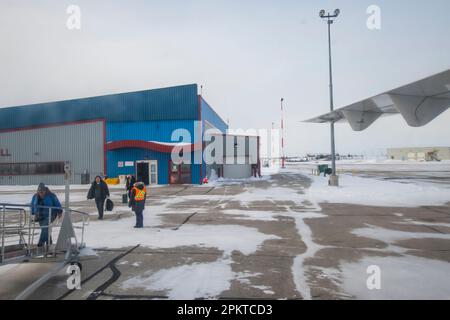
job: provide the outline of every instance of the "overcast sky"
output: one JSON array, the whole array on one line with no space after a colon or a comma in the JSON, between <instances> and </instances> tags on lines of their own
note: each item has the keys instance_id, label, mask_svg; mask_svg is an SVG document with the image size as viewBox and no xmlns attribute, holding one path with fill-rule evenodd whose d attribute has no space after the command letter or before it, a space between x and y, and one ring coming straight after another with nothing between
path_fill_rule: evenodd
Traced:
<instances>
[{"instance_id":1,"label":"overcast sky","mask_svg":"<svg viewBox=\"0 0 450 320\"><path fill-rule=\"evenodd\" d=\"M202 0L126 1L102 0L40 1L0 0L0 107L60 100L194 83L204 85L204 97L233 128L270 128L273 121L279 126L279 99L285 97L287 155L299 155L309 152L327 152L329 148L329 126L299 122L329 111L327 32L326 23L318 17L319 10L341 8L341 14L332 28L335 90L335 106L340 107L445 70L450 69L450 0L415 1L405 0L263 1ZM386 147L419 146L450 146L450 109L424 128L409 128L400 116L382 118L364 132L353 132L347 124L339 124L336 131L337 151L373 154L382 154ZM81 8L81 30L69 30L66 26L68 15L65 10L71 3ZM368 7L375 4L381 8L381 30L369 30L366 24Z\"/></svg>"}]
</instances>

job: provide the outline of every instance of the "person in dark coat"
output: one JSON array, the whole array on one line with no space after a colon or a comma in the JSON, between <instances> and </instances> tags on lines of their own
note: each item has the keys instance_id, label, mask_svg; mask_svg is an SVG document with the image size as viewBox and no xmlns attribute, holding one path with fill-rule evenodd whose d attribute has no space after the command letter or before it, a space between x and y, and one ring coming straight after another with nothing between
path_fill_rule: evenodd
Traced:
<instances>
[{"instance_id":1,"label":"person in dark coat","mask_svg":"<svg viewBox=\"0 0 450 320\"><path fill-rule=\"evenodd\" d=\"M131 197L131 191L135 183L137 182L135 177L133 175L129 175L127 178L126 184L126 188L129 200Z\"/></svg>"},{"instance_id":2,"label":"person in dark coat","mask_svg":"<svg viewBox=\"0 0 450 320\"><path fill-rule=\"evenodd\" d=\"M146 195L146 188L144 183L142 182L136 182L131 190L129 205L135 213L136 217L136 224L133 228L143 228L143 212L145 208Z\"/></svg>"},{"instance_id":3,"label":"person in dark coat","mask_svg":"<svg viewBox=\"0 0 450 320\"><path fill-rule=\"evenodd\" d=\"M50 223L54 221L58 215L59 218L62 213L61 204L57 196L53 193L46 187L44 183L40 183L38 187L37 193L33 195L31 202L31 213L34 217L34 221L38 221L41 228L41 232L39 240L37 246L41 247L45 244L49 245L53 243L50 235L50 243L48 243L48 239L49 227Z\"/></svg>"},{"instance_id":4,"label":"person in dark coat","mask_svg":"<svg viewBox=\"0 0 450 320\"><path fill-rule=\"evenodd\" d=\"M105 201L110 195L108 186L104 180L99 176L96 176L96 177L89 190L87 197L87 199L95 199L96 205L98 212L99 217L98 218L99 220L103 220L104 206Z\"/></svg>"}]
</instances>

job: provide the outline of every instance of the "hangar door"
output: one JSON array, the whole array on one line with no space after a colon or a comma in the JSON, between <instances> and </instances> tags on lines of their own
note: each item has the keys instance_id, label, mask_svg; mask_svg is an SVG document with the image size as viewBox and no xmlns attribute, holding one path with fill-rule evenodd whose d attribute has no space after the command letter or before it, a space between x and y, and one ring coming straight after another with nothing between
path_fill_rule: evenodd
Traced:
<instances>
[{"instance_id":1,"label":"hangar door","mask_svg":"<svg viewBox=\"0 0 450 320\"><path fill-rule=\"evenodd\" d=\"M229 165L225 164L223 166L223 176L224 178L237 179L248 178L252 176L252 169L251 164L233 164Z\"/></svg>"}]
</instances>

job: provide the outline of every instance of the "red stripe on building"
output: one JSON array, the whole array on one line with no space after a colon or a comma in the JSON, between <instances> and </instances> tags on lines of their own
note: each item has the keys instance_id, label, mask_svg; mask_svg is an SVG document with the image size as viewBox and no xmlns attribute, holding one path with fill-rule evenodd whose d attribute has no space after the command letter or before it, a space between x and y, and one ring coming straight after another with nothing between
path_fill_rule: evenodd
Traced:
<instances>
[{"instance_id":1,"label":"red stripe on building","mask_svg":"<svg viewBox=\"0 0 450 320\"><path fill-rule=\"evenodd\" d=\"M178 145L180 146L174 145L170 145L162 143L145 141L139 140L121 140L107 143L106 147L108 151L112 151L120 149L130 148L134 148L150 150L158 152L167 153L171 153L174 148L178 148L182 147L183 149L187 149L191 152L195 151L202 150L202 144L196 144Z\"/></svg>"}]
</instances>

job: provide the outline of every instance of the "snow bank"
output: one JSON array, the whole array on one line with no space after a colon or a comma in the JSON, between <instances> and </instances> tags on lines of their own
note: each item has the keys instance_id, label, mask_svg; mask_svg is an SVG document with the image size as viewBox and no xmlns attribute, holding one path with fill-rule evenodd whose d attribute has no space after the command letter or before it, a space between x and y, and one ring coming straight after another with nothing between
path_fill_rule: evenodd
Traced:
<instances>
[{"instance_id":1,"label":"snow bank","mask_svg":"<svg viewBox=\"0 0 450 320\"><path fill-rule=\"evenodd\" d=\"M212 168L210 173L209 180L210 181L212 181L210 182L218 180L219 178L215 170L213 169Z\"/></svg>"},{"instance_id":2,"label":"snow bank","mask_svg":"<svg viewBox=\"0 0 450 320\"><path fill-rule=\"evenodd\" d=\"M85 248L84 248L80 250L80 254L78 255L83 256L98 256L98 253L94 250L91 248L87 248L89 247Z\"/></svg>"},{"instance_id":3,"label":"snow bank","mask_svg":"<svg viewBox=\"0 0 450 320\"><path fill-rule=\"evenodd\" d=\"M418 182L408 184L346 175L340 175L340 187L336 188L329 187L327 178L309 175L309 178L313 180L313 183L307 191L307 195L316 202L340 203L379 206L408 207L415 207L427 205L443 205L450 202L450 189L433 185L425 184Z\"/></svg>"},{"instance_id":4,"label":"snow bank","mask_svg":"<svg viewBox=\"0 0 450 320\"><path fill-rule=\"evenodd\" d=\"M237 185L256 182L267 181L271 180L271 176L262 176L261 178L257 177L253 177L240 179L220 178L218 178L211 180L206 184L200 185L197 186L200 187L218 187L228 185Z\"/></svg>"},{"instance_id":5,"label":"snow bank","mask_svg":"<svg viewBox=\"0 0 450 320\"><path fill-rule=\"evenodd\" d=\"M279 165L273 165L275 166L267 167L262 167L261 169L261 173L263 176L267 175L271 175L279 173L281 169Z\"/></svg>"}]
</instances>

